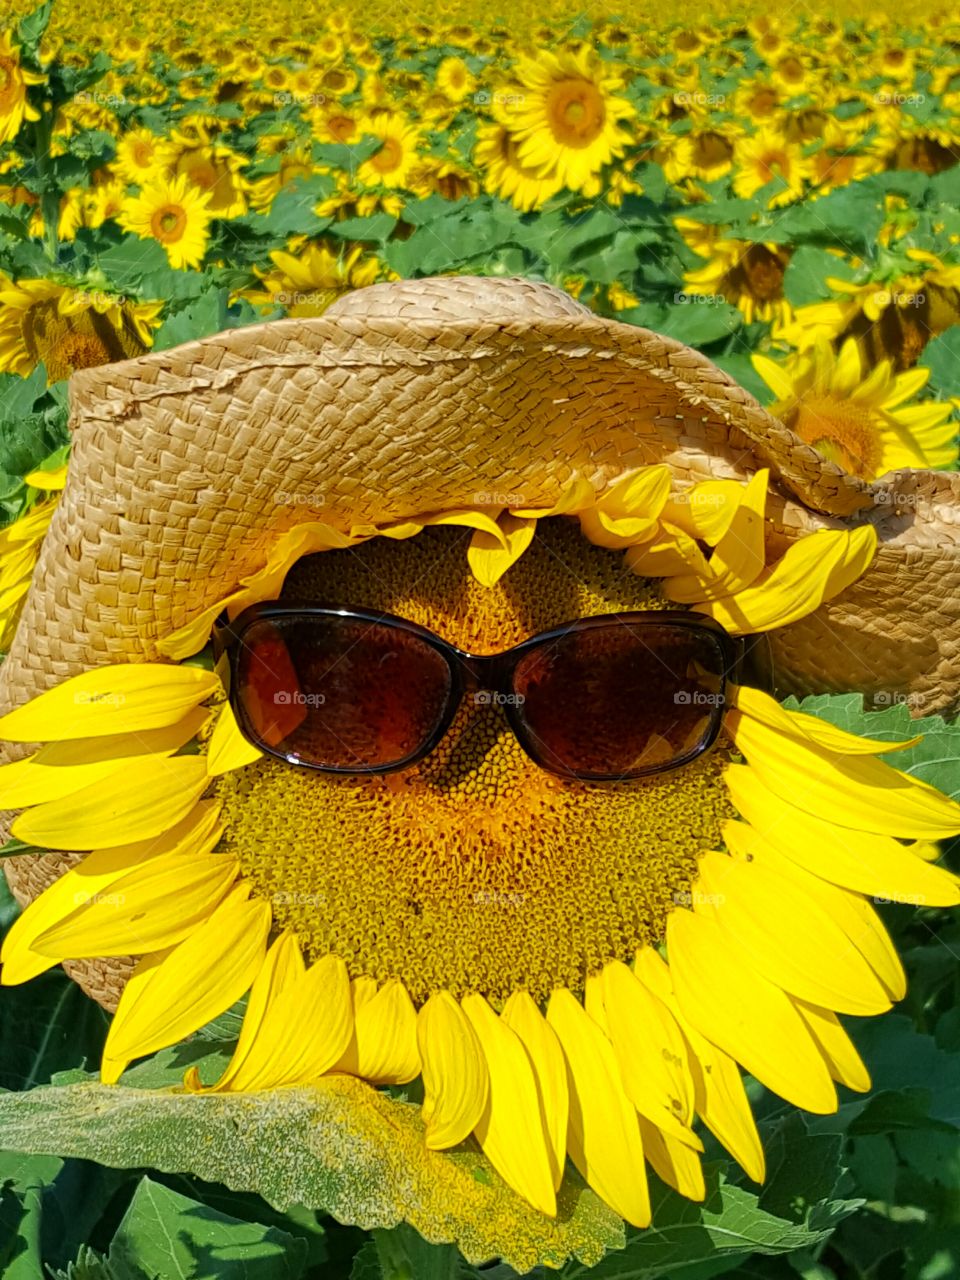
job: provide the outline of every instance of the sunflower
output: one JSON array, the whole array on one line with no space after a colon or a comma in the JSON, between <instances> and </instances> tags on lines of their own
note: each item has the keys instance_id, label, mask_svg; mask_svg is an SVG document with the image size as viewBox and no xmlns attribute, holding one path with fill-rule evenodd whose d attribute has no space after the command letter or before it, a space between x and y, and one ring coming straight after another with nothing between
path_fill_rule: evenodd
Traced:
<instances>
[{"instance_id":1,"label":"sunflower","mask_svg":"<svg viewBox=\"0 0 960 1280\"><path fill-rule=\"evenodd\" d=\"M452 103L459 104L473 92L477 81L461 57L449 56L441 61L436 70L436 86Z\"/></svg>"},{"instance_id":2,"label":"sunflower","mask_svg":"<svg viewBox=\"0 0 960 1280\"><path fill-rule=\"evenodd\" d=\"M662 161L665 174L670 182L675 184L692 177L706 182L714 181L729 173L733 165L735 150L735 139L740 131L736 126L722 123L696 124L686 135L665 140L662 150Z\"/></svg>"},{"instance_id":3,"label":"sunflower","mask_svg":"<svg viewBox=\"0 0 960 1280\"><path fill-rule=\"evenodd\" d=\"M705 254L710 259L704 266L687 272L684 277L684 287L692 292L722 295L742 312L747 323L759 320L766 322L788 320L792 311L783 291L783 281L792 251L779 244L716 238Z\"/></svg>"},{"instance_id":4,"label":"sunflower","mask_svg":"<svg viewBox=\"0 0 960 1280\"><path fill-rule=\"evenodd\" d=\"M159 325L163 303L140 302L95 290L89 290L44 279L23 279L15 282L0 276L0 372L13 372L26 376L41 361L51 383L70 377L71 372L141 355L152 344L152 331Z\"/></svg>"},{"instance_id":5,"label":"sunflower","mask_svg":"<svg viewBox=\"0 0 960 1280\"><path fill-rule=\"evenodd\" d=\"M705 1196L696 1115L757 1181L764 1176L763 1154L737 1063L798 1107L823 1114L837 1109L835 1081L863 1091L870 1080L836 1014L880 1014L904 993L902 968L865 895L904 896L932 905L960 902L957 878L933 864L932 841L960 830L960 805L875 757L903 745L857 738L749 688L734 688L720 747L680 772L606 789L557 779L524 757L493 704L471 704L433 756L393 780L309 776L262 756L239 735L217 668L145 662L86 671L0 719L4 739L44 743L35 755L0 769L0 805L20 809L13 836L44 848L93 850L22 913L3 943L3 981L21 983L66 958L136 953L142 957L120 1001L105 1048L102 1077L115 1082L129 1061L187 1036L251 990L234 1058L215 1082L187 1072L185 1089L245 1092L307 1083L336 1071L380 1085L422 1080L426 1148L448 1150L473 1134L502 1178L543 1214L553 1215L567 1155L602 1199L634 1225L650 1222L646 1165L692 1200ZM399 612L473 651L502 648L570 616L663 607L665 597L752 627L786 622L858 577L874 555L874 531L820 532L793 544L790 567L764 565L765 471L746 484L713 480L672 498L664 466L626 476L598 497L578 480L549 511L461 512L343 534L313 523L290 531L228 605L283 591ZM170 640L181 656L205 643L207 615ZM662 592L641 573L668 576Z\"/></svg>"},{"instance_id":6,"label":"sunflower","mask_svg":"<svg viewBox=\"0 0 960 1280\"><path fill-rule=\"evenodd\" d=\"M366 255L361 246L354 246L347 251L342 247L319 242L312 242L296 254L275 250L270 256L275 268L272 272L258 272L262 282L261 290L245 294L250 301L263 306L282 306L288 316L303 317L320 315L339 297L353 289L364 287L389 276L380 260L372 255Z\"/></svg>"},{"instance_id":7,"label":"sunflower","mask_svg":"<svg viewBox=\"0 0 960 1280\"><path fill-rule=\"evenodd\" d=\"M798 308L792 320L774 328L773 337L805 351L823 335L839 346L849 337L856 337L864 362L871 367L888 358L896 371L913 367L928 341L960 321L960 266L947 263L930 252L909 248L878 278L851 280L828 276L825 283L838 297Z\"/></svg>"},{"instance_id":8,"label":"sunflower","mask_svg":"<svg viewBox=\"0 0 960 1280\"><path fill-rule=\"evenodd\" d=\"M630 138L620 122L636 117L633 106L617 92L622 88L622 78L587 45L577 52L540 50L535 57L520 55L513 70L515 82L500 87L492 96L491 106L494 117L516 139L518 160L525 168L589 197L600 193L600 169L622 154Z\"/></svg>"},{"instance_id":9,"label":"sunflower","mask_svg":"<svg viewBox=\"0 0 960 1280\"><path fill-rule=\"evenodd\" d=\"M13 44L11 30L2 30L0 34L0 145L14 141L24 121L37 121L40 115L30 104L28 97L28 87L43 83L44 76L23 67L21 62L19 48Z\"/></svg>"},{"instance_id":10,"label":"sunflower","mask_svg":"<svg viewBox=\"0 0 960 1280\"><path fill-rule=\"evenodd\" d=\"M309 179L314 173L311 145L307 143L289 147L279 151L281 161L275 171L249 183L249 198L251 207L259 212L267 212L278 194L289 187L298 179Z\"/></svg>"},{"instance_id":11,"label":"sunflower","mask_svg":"<svg viewBox=\"0 0 960 1280\"><path fill-rule=\"evenodd\" d=\"M754 135L741 138L736 144L733 185L736 196L749 199L772 181L777 185L768 202L768 208L778 208L802 197L805 183L812 176L812 165L799 146L787 141L781 131L761 127Z\"/></svg>"},{"instance_id":12,"label":"sunflower","mask_svg":"<svg viewBox=\"0 0 960 1280\"><path fill-rule=\"evenodd\" d=\"M400 188L407 186L411 172L419 162L420 130L409 122L405 115L385 110L375 110L361 120L360 131L362 135L371 135L380 141L380 147L357 169L357 181L364 186L381 186Z\"/></svg>"},{"instance_id":13,"label":"sunflower","mask_svg":"<svg viewBox=\"0 0 960 1280\"><path fill-rule=\"evenodd\" d=\"M487 192L511 201L517 208L526 211L539 208L562 188L562 183L557 175L545 177L522 162L517 141L507 128L497 123L488 123L478 127L472 161L484 176L484 187Z\"/></svg>"},{"instance_id":14,"label":"sunflower","mask_svg":"<svg viewBox=\"0 0 960 1280\"><path fill-rule=\"evenodd\" d=\"M184 173L174 178L158 177L143 186L139 195L128 199L125 203L119 221L123 227L145 239L154 238L164 247L171 266L177 268L199 267L206 251L212 215L209 208L211 196L190 186Z\"/></svg>"},{"instance_id":15,"label":"sunflower","mask_svg":"<svg viewBox=\"0 0 960 1280\"><path fill-rule=\"evenodd\" d=\"M117 139L115 158L111 166L119 178L128 185L142 185L156 178L171 164L176 151L174 144L147 128L138 128L126 132Z\"/></svg>"},{"instance_id":16,"label":"sunflower","mask_svg":"<svg viewBox=\"0 0 960 1280\"><path fill-rule=\"evenodd\" d=\"M762 355L753 355L753 364L778 399L771 409L806 442L850 472L872 480L899 468L947 467L957 461L956 424L952 422L950 402L907 403L926 385L930 370L918 368L894 375L889 361L880 361L867 376L856 341L848 338L838 355L824 337L814 347L783 366Z\"/></svg>"},{"instance_id":17,"label":"sunflower","mask_svg":"<svg viewBox=\"0 0 960 1280\"><path fill-rule=\"evenodd\" d=\"M188 147L180 152L172 165L172 174L185 176L189 186L209 196L207 211L211 217L232 218L243 216L247 211L246 184L240 170L249 162L226 146L215 146Z\"/></svg>"}]
</instances>

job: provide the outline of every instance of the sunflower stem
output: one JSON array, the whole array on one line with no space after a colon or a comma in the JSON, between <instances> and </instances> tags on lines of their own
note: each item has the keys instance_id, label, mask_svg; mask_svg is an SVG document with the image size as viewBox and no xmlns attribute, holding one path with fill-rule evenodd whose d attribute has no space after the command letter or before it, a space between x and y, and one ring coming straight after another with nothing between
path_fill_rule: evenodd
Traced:
<instances>
[{"instance_id":1,"label":"sunflower stem","mask_svg":"<svg viewBox=\"0 0 960 1280\"><path fill-rule=\"evenodd\" d=\"M377 1229L372 1232L383 1280L456 1280L459 1271L460 1255L454 1245L432 1245L423 1240L415 1230L406 1224L402 1223L393 1229Z\"/></svg>"}]
</instances>

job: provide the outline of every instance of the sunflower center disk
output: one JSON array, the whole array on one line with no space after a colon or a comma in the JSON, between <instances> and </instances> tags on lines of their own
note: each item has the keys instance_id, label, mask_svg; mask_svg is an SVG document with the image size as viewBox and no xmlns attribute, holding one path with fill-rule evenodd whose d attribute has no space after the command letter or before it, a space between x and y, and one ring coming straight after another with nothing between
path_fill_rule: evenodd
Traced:
<instances>
[{"instance_id":1,"label":"sunflower center disk","mask_svg":"<svg viewBox=\"0 0 960 1280\"><path fill-rule=\"evenodd\" d=\"M442 987L458 995L477 990L497 1003L521 986L542 1001L559 984L579 992L588 973L663 937L667 914L688 895L700 853L719 844L721 822L733 813L720 778L725 748L663 777L602 786L568 781L539 769L520 749L498 705L467 696L448 734L434 753L410 771L378 778L341 778L308 772L272 760L226 775L219 783L227 823L226 850L237 856L259 895L271 900L278 927L293 927L311 959L332 952L342 955L353 976L399 977L418 1003ZM583 615L663 607L652 584L625 571L620 554L594 547L566 520L541 521L533 546L493 589L480 587L467 572L465 531L433 528L406 542L374 541L352 550L314 555L291 571L285 592L299 599L381 608L425 625L462 648L477 653L500 651L538 631Z\"/></svg>"},{"instance_id":2,"label":"sunflower center disk","mask_svg":"<svg viewBox=\"0 0 960 1280\"><path fill-rule=\"evenodd\" d=\"M811 397L805 399L797 409L795 422L791 424L798 435L829 458L855 474L862 475L876 474L879 469L880 455L877 432L869 410L852 401L831 396Z\"/></svg>"}]
</instances>

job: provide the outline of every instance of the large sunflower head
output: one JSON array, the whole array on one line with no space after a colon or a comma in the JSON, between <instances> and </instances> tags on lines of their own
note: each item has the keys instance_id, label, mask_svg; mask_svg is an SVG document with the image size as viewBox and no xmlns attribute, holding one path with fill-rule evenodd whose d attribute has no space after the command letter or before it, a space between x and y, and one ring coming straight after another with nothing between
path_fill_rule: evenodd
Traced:
<instances>
[{"instance_id":1,"label":"large sunflower head","mask_svg":"<svg viewBox=\"0 0 960 1280\"><path fill-rule=\"evenodd\" d=\"M929 369L917 368L896 375L885 359L868 372L855 339L848 338L837 354L826 339L783 366L760 354L753 357L754 365L778 398L772 410L805 441L850 472L871 480L902 467L942 467L957 462L957 429L949 402L915 403L914 398L929 379Z\"/></svg>"},{"instance_id":2,"label":"large sunflower head","mask_svg":"<svg viewBox=\"0 0 960 1280\"><path fill-rule=\"evenodd\" d=\"M4 944L3 980L23 982L61 960L136 956L111 1027L102 1074L114 1082L132 1059L183 1039L248 992L246 1016L233 1058L218 1080L185 1077L187 1092L279 1090L345 1074L378 1086L421 1080L423 1148L442 1152L474 1137L501 1179L543 1215L554 1216L568 1158L601 1198L632 1224L650 1222L646 1166L693 1200L705 1195L697 1116L757 1180L764 1160L739 1068L802 1108L823 1113L837 1107L835 1082L866 1089L867 1075L836 1014L879 1014L903 994L903 972L867 895L912 895L930 904L960 901L956 879L936 864L933 840L960 830L960 806L877 758L900 745L863 740L783 707L733 666L735 643L788 627L851 589L875 561L878 534L871 523L840 519L790 526L798 511L762 466L703 479L704 459L723 455L716 371L666 340L643 356L635 334L527 283L437 281L434 310L408 283L356 292L329 318L261 327L253 351L236 332L171 352L110 371L109 398L127 406L95 432L79 430L63 518L55 518L10 661L19 697L7 687L0 737L41 747L0 770L0 806L20 811L11 834L33 849L90 851L23 912ZM364 706L354 745L432 715L407 642L372 643L389 616L454 646L468 670L550 628L525 685L465 686L429 750L408 767L376 775L304 769L303 742L344 741L343 708ZM361 629L334 664L275 628L244 633L251 605L275 600L365 612ZM575 654L530 742L516 718L562 652L567 623L605 617L620 640L648 637L627 666L601 648ZM661 396L647 444L675 457L668 416L717 429L688 474L629 452L641 428L620 425L633 378L637 416ZM548 766L555 750L617 752L639 725L644 757L679 768L599 783ZM75 501L70 482L105 525L83 566L93 594L66 582L77 561L57 554ZM70 651L87 668L71 679L47 681L43 672L67 629L43 623L50 600L82 599ZM549 365L550 417L526 435L557 335L588 365ZM717 641L681 659L663 634L670 622ZM77 383L77 413L99 412L96 375ZM116 529L117 492L101 493L106 457L115 460L124 516ZM104 448L104 434L134 431L139 448ZM511 351L509 388L500 357L484 364L498 340ZM387 406L390 431L378 434L376 404ZM352 671L367 682L336 696ZM173 467L174 483L146 474Z\"/></svg>"},{"instance_id":3,"label":"large sunflower head","mask_svg":"<svg viewBox=\"0 0 960 1280\"><path fill-rule=\"evenodd\" d=\"M599 193L598 175L603 166L622 154L630 136L622 122L635 118L635 109L621 94L623 80L610 63L605 63L586 45L578 51L541 51L535 56L520 56L513 70L514 80L501 85L489 96L492 113L516 141L518 162L546 179L555 178L559 184L591 196Z\"/></svg>"},{"instance_id":4,"label":"large sunflower head","mask_svg":"<svg viewBox=\"0 0 960 1280\"><path fill-rule=\"evenodd\" d=\"M46 279L5 280L0 276L0 371L27 374L41 361L52 383L69 377L75 371L138 356L151 346L153 332L159 324L163 304L134 301L123 296Z\"/></svg>"}]
</instances>

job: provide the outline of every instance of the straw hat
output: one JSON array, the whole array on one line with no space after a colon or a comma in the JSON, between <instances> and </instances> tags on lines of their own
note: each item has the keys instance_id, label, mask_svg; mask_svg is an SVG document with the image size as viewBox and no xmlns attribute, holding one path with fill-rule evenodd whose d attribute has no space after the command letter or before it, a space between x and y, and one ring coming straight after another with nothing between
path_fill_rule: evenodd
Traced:
<instances>
[{"instance_id":1,"label":"straw hat","mask_svg":"<svg viewBox=\"0 0 960 1280\"><path fill-rule=\"evenodd\" d=\"M575 474L602 488L628 470L665 461L679 489L708 477L745 479L762 466L771 469L770 544L777 555L796 537L816 529L875 524L881 543L872 567L857 583L813 615L769 636L779 692L856 690L905 699L920 713L950 712L960 700L960 475L906 470L869 485L822 457L706 358L673 339L595 315L555 287L519 279L441 277L372 286L345 296L318 318L285 320L232 331L121 363L77 372L70 381L72 457L65 489L44 544L14 643L0 670L0 714L86 668L113 662L157 659L157 641L233 590L239 578L259 568L277 534L311 517L344 528L358 522L381 524L423 512L498 502L497 494L521 494L524 506L550 505ZM72 854L7 860L7 876L20 902L32 899L76 858ZM95 997L112 1006L128 965L115 961L73 963L70 970ZM27 752L7 746L5 760Z\"/></svg>"}]
</instances>

